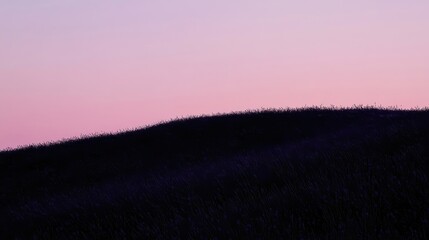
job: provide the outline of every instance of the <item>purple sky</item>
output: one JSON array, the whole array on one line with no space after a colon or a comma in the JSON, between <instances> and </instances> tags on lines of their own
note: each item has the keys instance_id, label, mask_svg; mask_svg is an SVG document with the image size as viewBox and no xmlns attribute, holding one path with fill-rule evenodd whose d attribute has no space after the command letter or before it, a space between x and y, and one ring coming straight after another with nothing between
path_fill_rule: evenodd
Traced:
<instances>
[{"instance_id":1,"label":"purple sky","mask_svg":"<svg viewBox=\"0 0 429 240\"><path fill-rule=\"evenodd\" d=\"M305 105L348 106L355 104L392 106L396 105L404 108L429 106L429 0L374 0L344 1L228 0L205 1L197 0L154 1L142 0L14 0L0 2L0 149L73 137L98 132L108 132L137 127L177 117L261 108L300 107Z\"/></svg>"}]
</instances>

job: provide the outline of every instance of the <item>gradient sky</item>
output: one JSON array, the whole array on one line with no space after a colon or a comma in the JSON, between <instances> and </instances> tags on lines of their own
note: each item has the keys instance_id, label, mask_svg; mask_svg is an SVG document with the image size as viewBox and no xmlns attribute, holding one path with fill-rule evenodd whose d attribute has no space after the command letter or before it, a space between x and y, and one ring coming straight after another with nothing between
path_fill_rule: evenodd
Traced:
<instances>
[{"instance_id":1,"label":"gradient sky","mask_svg":"<svg viewBox=\"0 0 429 240\"><path fill-rule=\"evenodd\" d=\"M261 108L294 107L313 105L325 105L350 106L354 104L396 106L404 108L429 106L429 0L362 0L350 1L230 0L203 1L199 0L116 0L0 0L0 149L55 140L99 132L108 132L137 127L177 117Z\"/></svg>"}]
</instances>

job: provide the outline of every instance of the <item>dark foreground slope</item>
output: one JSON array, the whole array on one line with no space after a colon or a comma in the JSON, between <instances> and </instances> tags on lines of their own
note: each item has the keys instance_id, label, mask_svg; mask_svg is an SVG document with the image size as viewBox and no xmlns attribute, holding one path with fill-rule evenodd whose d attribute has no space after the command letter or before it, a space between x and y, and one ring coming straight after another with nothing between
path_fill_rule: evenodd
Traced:
<instances>
[{"instance_id":1,"label":"dark foreground slope","mask_svg":"<svg viewBox=\"0 0 429 240\"><path fill-rule=\"evenodd\" d=\"M252 113L199 118L177 121L123 134L86 139L47 146L0 153L0 239L235 239L239 238L254 239L428 239L429 232L429 111L390 111L373 109L335 110L311 110Z\"/></svg>"}]
</instances>

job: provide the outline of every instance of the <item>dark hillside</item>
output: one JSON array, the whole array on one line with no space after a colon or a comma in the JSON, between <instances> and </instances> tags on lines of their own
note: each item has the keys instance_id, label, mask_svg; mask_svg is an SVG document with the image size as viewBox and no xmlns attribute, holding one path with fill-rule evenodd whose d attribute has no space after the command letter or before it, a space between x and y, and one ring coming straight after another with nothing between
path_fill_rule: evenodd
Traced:
<instances>
[{"instance_id":1,"label":"dark hillside","mask_svg":"<svg viewBox=\"0 0 429 240\"><path fill-rule=\"evenodd\" d=\"M184 119L135 131L10 151L0 152L0 239L216 239L273 239L288 236L292 239L427 239L429 235L429 117L429 111L412 111L365 109L332 110L322 109L308 109L289 111L269 111Z\"/></svg>"}]
</instances>

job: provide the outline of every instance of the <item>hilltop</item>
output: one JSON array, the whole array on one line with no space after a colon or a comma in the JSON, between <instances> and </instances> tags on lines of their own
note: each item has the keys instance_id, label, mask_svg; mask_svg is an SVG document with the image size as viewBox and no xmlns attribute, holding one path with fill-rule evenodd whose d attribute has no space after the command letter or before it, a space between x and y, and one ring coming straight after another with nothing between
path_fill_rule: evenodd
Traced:
<instances>
[{"instance_id":1,"label":"hilltop","mask_svg":"<svg viewBox=\"0 0 429 240\"><path fill-rule=\"evenodd\" d=\"M133 131L70 141L54 144L0 152L0 239L38 238L43 239L205 239L212 238L277 239L287 236L291 239L350 239L377 238L426 239L429 234L429 111L417 110L392 110L367 108L335 110L312 109L252 112L182 119Z\"/></svg>"}]
</instances>

